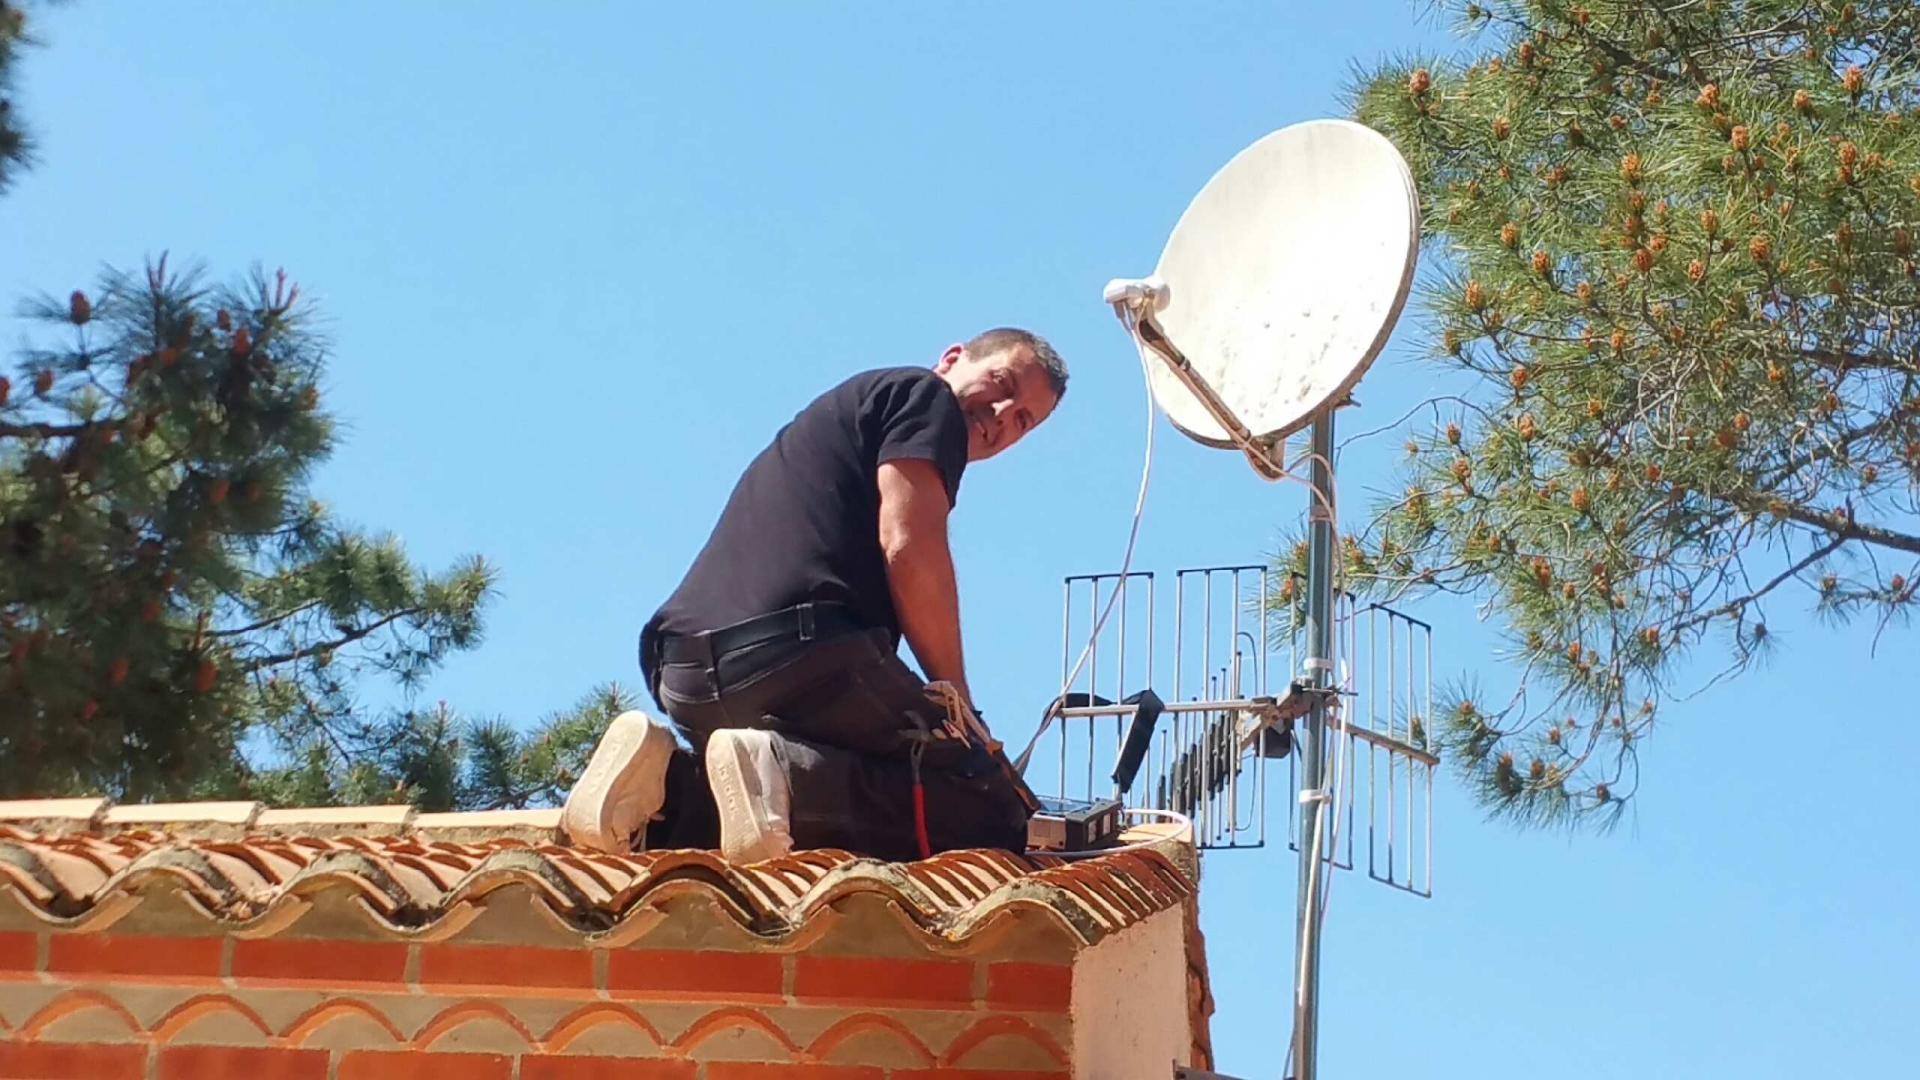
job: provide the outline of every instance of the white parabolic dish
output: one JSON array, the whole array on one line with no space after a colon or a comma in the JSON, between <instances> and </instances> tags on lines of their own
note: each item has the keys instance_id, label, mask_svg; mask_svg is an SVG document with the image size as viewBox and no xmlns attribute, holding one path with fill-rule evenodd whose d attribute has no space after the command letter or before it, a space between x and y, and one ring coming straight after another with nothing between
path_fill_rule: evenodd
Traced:
<instances>
[{"instance_id":1,"label":"white parabolic dish","mask_svg":"<svg viewBox=\"0 0 1920 1080\"><path fill-rule=\"evenodd\" d=\"M1307 425L1322 406L1337 402L1354 387L1385 343L1410 290L1417 252L1418 202L1405 160L1385 137L1365 126L1339 119L1300 123L1269 134L1238 154L1207 183L1176 224L1155 272L1167 291L1153 317L1166 336L1254 436L1283 436ZM1152 394L1180 430L1205 444L1232 447L1228 434L1162 361L1147 355Z\"/></svg>"}]
</instances>

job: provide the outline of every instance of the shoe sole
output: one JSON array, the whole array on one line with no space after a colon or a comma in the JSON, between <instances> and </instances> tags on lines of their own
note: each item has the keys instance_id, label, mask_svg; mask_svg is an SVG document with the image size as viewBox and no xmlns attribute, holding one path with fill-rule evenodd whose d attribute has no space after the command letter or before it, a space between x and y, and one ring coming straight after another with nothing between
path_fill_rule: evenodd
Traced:
<instances>
[{"instance_id":1,"label":"shoe sole","mask_svg":"<svg viewBox=\"0 0 1920 1080\"><path fill-rule=\"evenodd\" d=\"M787 854L791 851L791 837L783 835L776 836L764 827L754 807L766 797L755 782L758 774L744 745L725 731L710 737L706 751L706 772L720 815L722 854L731 862L745 864L761 862Z\"/></svg>"},{"instance_id":2,"label":"shoe sole","mask_svg":"<svg viewBox=\"0 0 1920 1080\"><path fill-rule=\"evenodd\" d=\"M563 813L562 824L572 844L619 855L644 848L644 828L664 803L667 764L674 747L671 733L638 710L620 714L609 726L595 750L585 771L570 793ZM622 831L613 819L624 806L643 810L629 835L615 835Z\"/></svg>"}]
</instances>

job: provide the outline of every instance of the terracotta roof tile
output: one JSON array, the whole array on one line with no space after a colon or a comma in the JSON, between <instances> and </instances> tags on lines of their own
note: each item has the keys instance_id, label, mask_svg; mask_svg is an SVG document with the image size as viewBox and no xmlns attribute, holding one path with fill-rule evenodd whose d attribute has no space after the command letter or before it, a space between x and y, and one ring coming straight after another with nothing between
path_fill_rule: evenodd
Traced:
<instances>
[{"instance_id":1,"label":"terracotta roof tile","mask_svg":"<svg viewBox=\"0 0 1920 1080\"><path fill-rule=\"evenodd\" d=\"M44 828L48 813L10 815L0 803L0 888L48 923L82 928L97 909L138 902L159 879L174 884L229 929L264 920L281 903L336 891L356 897L396 935L428 931L450 912L506 884L530 886L561 922L586 935L607 930L663 890L704 892L753 933L777 938L800 929L813 913L852 893L878 894L892 901L924 934L958 941L1007 909L1043 911L1089 944L1193 895L1193 881L1157 849L1131 849L1073 862L990 851L952 851L918 863L890 864L834 850L809 851L751 866L732 866L708 851L664 851L616 857L523 838L547 828L544 817L516 818L488 839L483 824L444 814L403 835L345 834L334 829L352 815L325 816L323 835L291 834L294 814L277 819L275 832L254 831L242 839L139 827L110 831L97 808L81 807L94 827L83 831ZM129 821L210 819L188 806L121 817ZM373 831L390 830L396 815L384 808L361 819ZM467 843L435 838L444 834L472 837Z\"/></svg>"}]
</instances>

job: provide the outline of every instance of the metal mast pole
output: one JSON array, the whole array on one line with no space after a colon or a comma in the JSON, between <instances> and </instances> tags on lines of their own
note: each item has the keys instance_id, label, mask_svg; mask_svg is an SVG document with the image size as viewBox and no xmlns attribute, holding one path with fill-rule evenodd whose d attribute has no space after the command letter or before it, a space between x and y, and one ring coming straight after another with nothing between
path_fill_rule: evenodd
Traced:
<instances>
[{"instance_id":1,"label":"metal mast pole","mask_svg":"<svg viewBox=\"0 0 1920 1080\"><path fill-rule=\"evenodd\" d=\"M1300 767L1299 844L1300 865L1297 904L1293 1080L1315 1080L1317 1073L1317 1030L1320 929L1317 913L1320 904L1322 868L1334 811L1324 790L1323 736L1327 722L1327 694L1316 694L1298 745ZM1314 419L1311 436L1312 461L1307 602L1308 654L1304 681L1317 691L1333 687L1335 540L1333 514L1333 406L1328 405ZM1316 820L1319 824L1319 840L1316 844Z\"/></svg>"}]
</instances>

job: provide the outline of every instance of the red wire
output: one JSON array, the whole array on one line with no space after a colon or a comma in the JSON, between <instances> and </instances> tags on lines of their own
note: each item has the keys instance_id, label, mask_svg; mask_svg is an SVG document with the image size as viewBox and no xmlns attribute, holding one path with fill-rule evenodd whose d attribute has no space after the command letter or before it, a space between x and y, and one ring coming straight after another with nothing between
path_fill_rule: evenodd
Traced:
<instances>
[{"instance_id":1,"label":"red wire","mask_svg":"<svg viewBox=\"0 0 1920 1080\"><path fill-rule=\"evenodd\" d=\"M922 858L930 858L932 853L927 824L925 793L924 786L916 775L913 791L916 835Z\"/></svg>"}]
</instances>

